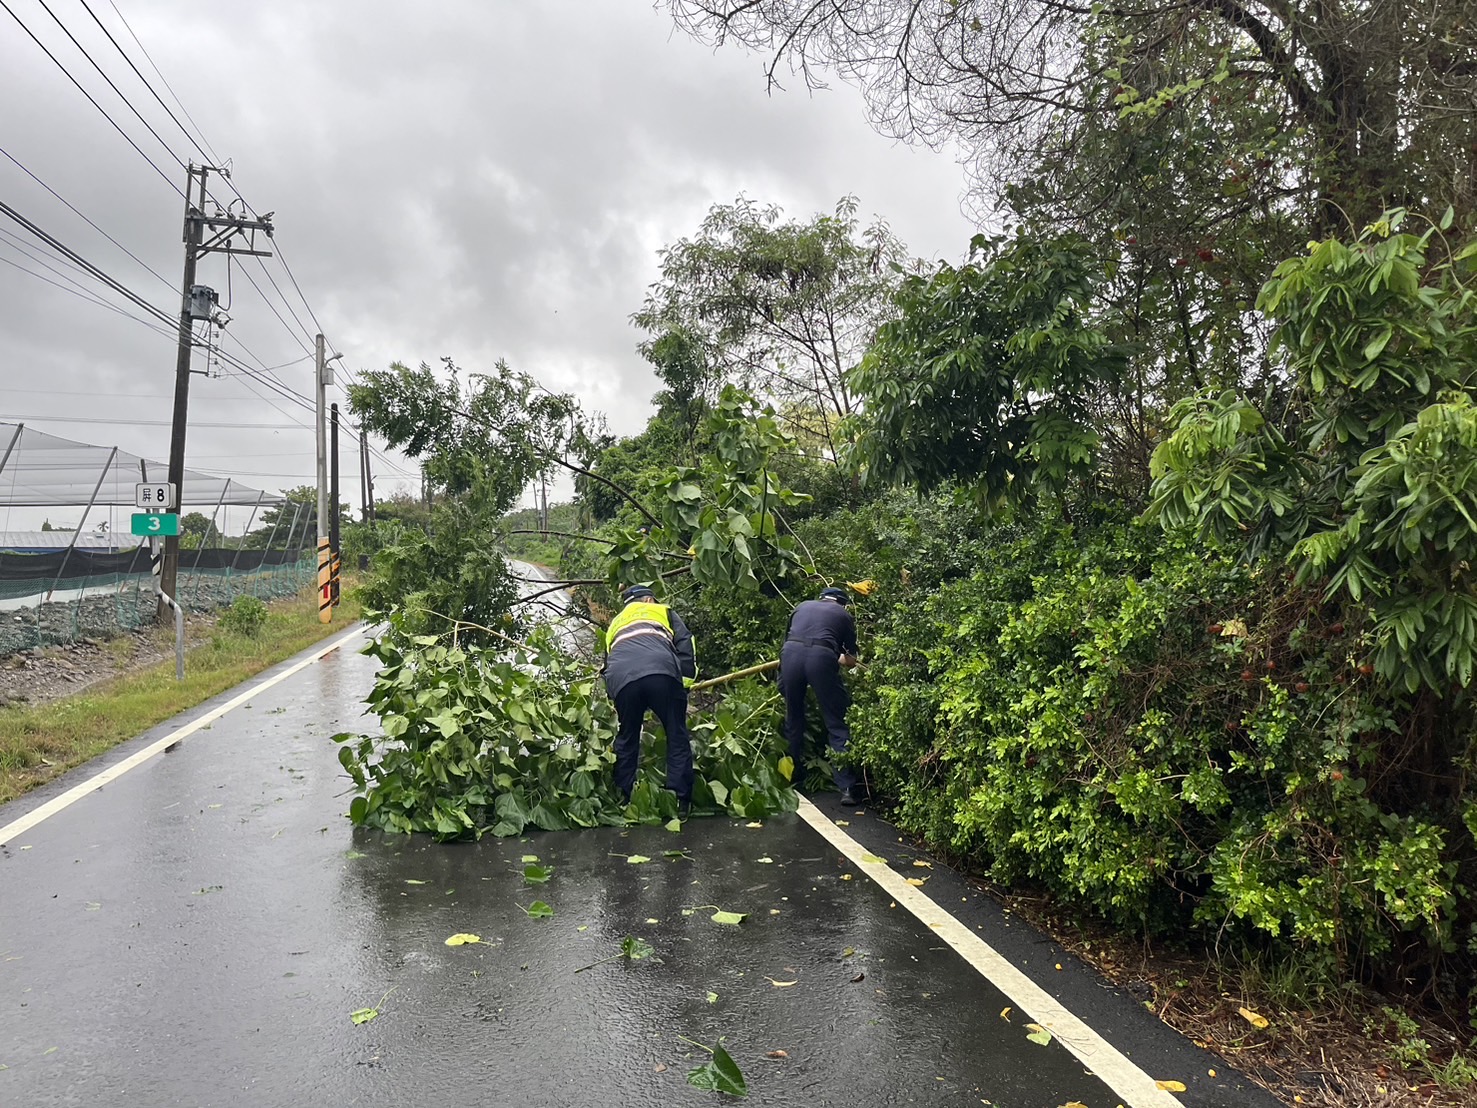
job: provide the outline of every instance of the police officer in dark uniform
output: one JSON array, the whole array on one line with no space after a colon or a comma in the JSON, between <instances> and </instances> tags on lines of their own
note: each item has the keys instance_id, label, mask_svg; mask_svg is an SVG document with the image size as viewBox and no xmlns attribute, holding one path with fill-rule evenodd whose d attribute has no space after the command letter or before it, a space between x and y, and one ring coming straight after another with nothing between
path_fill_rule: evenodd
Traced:
<instances>
[{"instance_id":1,"label":"police officer in dark uniform","mask_svg":"<svg viewBox=\"0 0 1477 1108\"><path fill-rule=\"evenodd\" d=\"M828 734L829 744L833 752L845 752L851 736L844 715L852 700L841 679L839 669L856 665L858 650L854 617L847 611L848 594L840 588L823 588L817 600L801 602L793 613L781 655L779 685L786 704L785 730L796 772L800 771L805 750L806 689L814 689ZM866 799L857 773L849 767L833 765L833 782L841 792L841 804L852 807Z\"/></svg>"},{"instance_id":2,"label":"police officer in dark uniform","mask_svg":"<svg viewBox=\"0 0 1477 1108\"><path fill-rule=\"evenodd\" d=\"M696 671L692 636L680 617L665 605L658 603L651 588L635 584L622 592L623 608L611 621L606 631L607 658L604 673L606 690L613 701L620 721L615 746L614 780L622 796L629 803L639 768L641 729L647 710L654 712L665 731L667 742L667 788L675 792L684 816L690 806L694 777L690 736L686 728L687 690L682 678L694 678Z\"/></svg>"}]
</instances>

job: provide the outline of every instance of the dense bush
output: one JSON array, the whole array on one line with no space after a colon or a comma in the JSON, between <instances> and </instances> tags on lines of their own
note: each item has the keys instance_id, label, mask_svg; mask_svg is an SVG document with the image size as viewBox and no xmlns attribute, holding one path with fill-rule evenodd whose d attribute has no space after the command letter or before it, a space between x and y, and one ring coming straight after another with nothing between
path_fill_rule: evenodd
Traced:
<instances>
[{"instance_id":1,"label":"dense bush","mask_svg":"<svg viewBox=\"0 0 1477 1108\"><path fill-rule=\"evenodd\" d=\"M1406 706L1362 664L1364 633L1289 578L1209 553L1186 536L1139 525L1109 525L1091 533L1060 526L1001 540L972 575L889 613L878 636L854 731L858 755L880 786L897 797L901 825L972 859L1004 884L1028 880L1127 927L1163 932L1195 924L1224 933L1263 934L1338 977L1425 970L1466 942L1473 917L1464 879L1473 854L1460 783L1444 796L1413 796L1407 785L1420 759L1401 723Z\"/></svg>"},{"instance_id":2,"label":"dense bush","mask_svg":"<svg viewBox=\"0 0 1477 1108\"><path fill-rule=\"evenodd\" d=\"M218 617L218 626L226 632L246 637L254 637L259 634L266 622L268 613L265 603L257 597L249 595L243 595L237 597L227 609Z\"/></svg>"}]
</instances>

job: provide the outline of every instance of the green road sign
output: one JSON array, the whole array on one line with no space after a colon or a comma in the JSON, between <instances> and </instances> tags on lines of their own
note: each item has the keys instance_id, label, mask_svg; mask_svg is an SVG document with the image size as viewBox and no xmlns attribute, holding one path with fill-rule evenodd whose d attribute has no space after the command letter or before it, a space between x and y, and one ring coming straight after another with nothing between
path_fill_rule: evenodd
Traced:
<instances>
[{"instance_id":1,"label":"green road sign","mask_svg":"<svg viewBox=\"0 0 1477 1108\"><path fill-rule=\"evenodd\" d=\"M179 517L176 513L151 514L147 513L134 513L131 517L131 534L138 536L176 536L180 534Z\"/></svg>"}]
</instances>

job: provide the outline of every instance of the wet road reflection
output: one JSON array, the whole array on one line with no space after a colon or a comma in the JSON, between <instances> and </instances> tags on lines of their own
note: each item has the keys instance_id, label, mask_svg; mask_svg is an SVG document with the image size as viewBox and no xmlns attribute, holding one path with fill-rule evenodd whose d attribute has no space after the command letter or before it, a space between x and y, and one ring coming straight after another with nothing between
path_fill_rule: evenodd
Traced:
<instances>
[{"instance_id":1,"label":"wet road reflection","mask_svg":"<svg viewBox=\"0 0 1477 1108\"><path fill-rule=\"evenodd\" d=\"M750 1081L750 1103L765 1105L1083 1105L1111 1108L1119 1100L1058 1045L1028 1043L1021 1017L1001 1018L1008 1002L794 816L751 827L729 820L693 820L678 834L659 828L553 833L451 846L351 829L332 733L357 728L373 662L341 649L0 849L0 1105L164 1105L473 1104L539 1106L700 1104L720 1097L684 1082L706 1055L686 1040L726 1046ZM616 953L626 935L650 942L656 957L578 969ZM524 855L554 869L546 884L525 882ZM717 908L747 914L738 927L713 922ZM483 942L450 948L446 937L475 932ZM553 906L552 919L526 915L534 899ZM371 1006L381 1014L356 1026L349 1013Z\"/></svg>"}]
</instances>

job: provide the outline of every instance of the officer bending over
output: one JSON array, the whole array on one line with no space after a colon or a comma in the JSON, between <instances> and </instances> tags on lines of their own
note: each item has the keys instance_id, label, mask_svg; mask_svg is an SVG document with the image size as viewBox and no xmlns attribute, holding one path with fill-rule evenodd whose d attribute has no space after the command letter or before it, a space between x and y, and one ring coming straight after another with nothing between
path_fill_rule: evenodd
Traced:
<instances>
[{"instance_id":1,"label":"officer bending over","mask_svg":"<svg viewBox=\"0 0 1477 1108\"><path fill-rule=\"evenodd\" d=\"M676 793L682 814L686 815L692 796L694 773L690 737L686 727L687 691L682 679L695 677L696 670L692 636L680 617L665 605L658 603L650 587L635 585L622 592L623 608L611 621L606 632L607 659L604 673L607 692L614 702L619 722L615 746L614 780L624 800L629 804L639 768L641 727L648 709L655 714L667 735L667 788Z\"/></svg>"},{"instance_id":2,"label":"officer bending over","mask_svg":"<svg viewBox=\"0 0 1477 1108\"><path fill-rule=\"evenodd\" d=\"M833 753L846 751L851 736L844 716L852 700L840 677L840 667L854 667L858 651L855 621L846 608L849 597L843 589L831 587L821 591L817 600L801 602L793 613L781 655L779 686L786 705L785 729L796 773L800 772L805 752L806 690L811 687L815 692ZM866 798L856 770L833 763L833 779L845 806L855 806Z\"/></svg>"}]
</instances>

